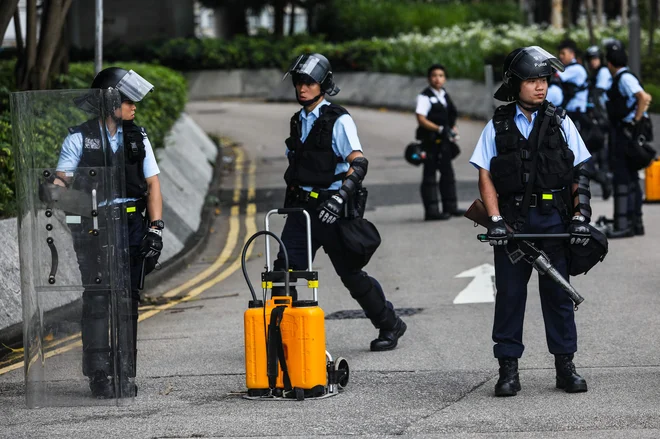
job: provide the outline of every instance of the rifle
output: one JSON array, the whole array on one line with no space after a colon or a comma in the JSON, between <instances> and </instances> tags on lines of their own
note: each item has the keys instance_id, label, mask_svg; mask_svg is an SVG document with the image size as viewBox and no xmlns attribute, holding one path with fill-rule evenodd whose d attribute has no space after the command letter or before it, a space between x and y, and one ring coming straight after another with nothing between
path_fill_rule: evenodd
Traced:
<instances>
[{"instance_id":1,"label":"rifle","mask_svg":"<svg viewBox=\"0 0 660 439\"><path fill-rule=\"evenodd\" d=\"M546 234L526 234L514 233L513 229L507 223L507 228L511 234L509 239L517 240L518 247L515 251L507 253L513 265L521 260L521 259L533 266L541 275L547 275L564 290L565 290L575 305L575 311L579 305L585 300L577 291L556 269L551 263L547 255L527 240L536 239L566 239L570 237L569 233ZM475 223L484 227L488 227L489 217L484 204L480 199L476 199L467 211L464 216ZM488 242L487 235L479 233L478 238L481 242Z\"/></svg>"}]
</instances>

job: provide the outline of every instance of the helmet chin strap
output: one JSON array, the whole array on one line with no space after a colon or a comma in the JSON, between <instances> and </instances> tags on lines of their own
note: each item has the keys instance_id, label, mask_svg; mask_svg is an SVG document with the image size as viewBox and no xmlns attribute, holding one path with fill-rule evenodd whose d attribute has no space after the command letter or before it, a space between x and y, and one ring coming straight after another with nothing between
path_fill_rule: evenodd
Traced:
<instances>
[{"instance_id":1,"label":"helmet chin strap","mask_svg":"<svg viewBox=\"0 0 660 439\"><path fill-rule=\"evenodd\" d=\"M525 110L533 113L540 109L542 105L542 103L537 105L529 105L522 101L523 100L518 99L517 103Z\"/></svg>"},{"instance_id":2,"label":"helmet chin strap","mask_svg":"<svg viewBox=\"0 0 660 439\"><path fill-rule=\"evenodd\" d=\"M296 91L296 98L298 102L301 106L306 107L315 103L320 99L323 97L324 93L322 92L314 98L307 100L304 101L300 99L297 89Z\"/></svg>"}]
</instances>

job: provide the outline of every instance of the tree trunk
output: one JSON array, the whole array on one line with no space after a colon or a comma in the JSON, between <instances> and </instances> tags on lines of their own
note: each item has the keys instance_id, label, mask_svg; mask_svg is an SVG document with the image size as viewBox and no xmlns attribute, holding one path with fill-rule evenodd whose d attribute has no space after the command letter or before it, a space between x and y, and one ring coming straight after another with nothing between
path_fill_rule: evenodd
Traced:
<instances>
[{"instance_id":1,"label":"tree trunk","mask_svg":"<svg viewBox=\"0 0 660 439\"><path fill-rule=\"evenodd\" d=\"M586 0L586 2L587 24L589 33L590 45L594 45L595 43L594 33L593 28L593 0Z\"/></svg>"},{"instance_id":2,"label":"tree trunk","mask_svg":"<svg viewBox=\"0 0 660 439\"><path fill-rule=\"evenodd\" d=\"M14 14L14 27L16 38L16 47L19 59L22 54L23 54L24 50L24 43L23 39L22 32L20 17L20 12L17 7Z\"/></svg>"},{"instance_id":3,"label":"tree trunk","mask_svg":"<svg viewBox=\"0 0 660 439\"><path fill-rule=\"evenodd\" d=\"M628 8L628 0L621 0L621 11L622 25L625 27L629 26L628 25L628 13L629 15Z\"/></svg>"},{"instance_id":4,"label":"tree trunk","mask_svg":"<svg viewBox=\"0 0 660 439\"><path fill-rule=\"evenodd\" d=\"M606 23L606 20L604 12L604 0L596 0L597 19L596 23L603 27Z\"/></svg>"},{"instance_id":5,"label":"tree trunk","mask_svg":"<svg viewBox=\"0 0 660 439\"><path fill-rule=\"evenodd\" d=\"M658 18L660 6L660 0L650 0L651 3L650 8L649 34L649 39L648 54L650 57L653 53L654 45L654 33L657 27L658 22Z\"/></svg>"},{"instance_id":6,"label":"tree trunk","mask_svg":"<svg viewBox=\"0 0 660 439\"><path fill-rule=\"evenodd\" d=\"M284 34L284 16L285 10L286 0L273 0L274 14L274 35L277 37L282 37Z\"/></svg>"},{"instance_id":7,"label":"tree trunk","mask_svg":"<svg viewBox=\"0 0 660 439\"><path fill-rule=\"evenodd\" d=\"M215 29L216 38L230 39L237 35L244 35L248 34L246 8L242 5L231 2L226 6L214 9Z\"/></svg>"},{"instance_id":8,"label":"tree trunk","mask_svg":"<svg viewBox=\"0 0 660 439\"><path fill-rule=\"evenodd\" d=\"M25 49L16 68L16 85L21 90L25 90L29 89L30 83L30 77L33 73L37 55L37 13L36 0L27 0L26 17L26 32Z\"/></svg>"},{"instance_id":9,"label":"tree trunk","mask_svg":"<svg viewBox=\"0 0 660 439\"><path fill-rule=\"evenodd\" d=\"M305 5L307 21L307 33L310 35L315 35L316 33L315 17L316 7L316 2L313 0L306 0Z\"/></svg>"},{"instance_id":10,"label":"tree trunk","mask_svg":"<svg viewBox=\"0 0 660 439\"><path fill-rule=\"evenodd\" d=\"M0 3L0 43L4 38L4 36L11 20L17 8L19 0L3 0Z\"/></svg>"},{"instance_id":11,"label":"tree trunk","mask_svg":"<svg viewBox=\"0 0 660 439\"><path fill-rule=\"evenodd\" d=\"M60 39L64 22L72 0L51 0L48 4L48 9L45 13L44 27L41 29L40 36L37 64L35 66L38 77L38 84L31 84L40 90L46 89L48 82L51 67Z\"/></svg>"},{"instance_id":12,"label":"tree trunk","mask_svg":"<svg viewBox=\"0 0 660 439\"><path fill-rule=\"evenodd\" d=\"M555 28L559 29L563 28L562 4L562 0L552 0L551 24Z\"/></svg>"},{"instance_id":13,"label":"tree trunk","mask_svg":"<svg viewBox=\"0 0 660 439\"><path fill-rule=\"evenodd\" d=\"M290 3L291 10L289 16L290 20L289 21L289 26L288 35L291 35L290 36L295 34L295 22L296 16L295 11L296 7L295 0Z\"/></svg>"}]
</instances>

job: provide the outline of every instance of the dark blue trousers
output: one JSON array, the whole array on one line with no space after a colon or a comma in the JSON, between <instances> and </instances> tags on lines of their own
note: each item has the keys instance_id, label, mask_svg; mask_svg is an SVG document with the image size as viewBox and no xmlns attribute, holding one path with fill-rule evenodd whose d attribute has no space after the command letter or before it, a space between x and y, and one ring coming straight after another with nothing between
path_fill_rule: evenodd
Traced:
<instances>
[{"instance_id":1,"label":"dark blue trousers","mask_svg":"<svg viewBox=\"0 0 660 439\"><path fill-rule=\"evenodd\" d=\"M312 260L319 248L323 247L330 259L336 272L351 295L359 304L376 328L390 329L396 324L397 318L392 304L386 300L383 290L379 282L361 269L351 266L343 256L343 249L340 243L337 223L327 225L318 220L318 213L315 206L303 205L293 207L305 207L312 219ZM292 214L287 217L281 238L287 250L290 268L297 270L307 270L307 242L305 218L302 214ZM274 264L274 270L281 270L285 269L284 252L280 249L277 259ZM273 294L282 294L282 290L275 290Z\"/></svg>"},{"instance_id":2,"label":"dark blue trousers","mask_svg":"<svg viewBox=\"0 0 660 439\"><path fill-rule=\"evenodd\" d=\"M613 183L615 192L615 196L622 197L628 202L621 202L617 207L617 197L615 197L615 221L617 215L626 216L630 218L635 216L642 217L642 209L643 197L637 170L631 168L628 164L628 160L625 153L626 149L630 147L632 140L625 136L621 123L616 123L611 130L610 135L610 160L611 170L613 174Z\"/></svg>"},{"instance_id":3,"label":"dark blue trousers","mask_svg":"<svg viewBox=\"0 0 660 439\"><path fill-rule=\"evenodd\" d=\"M495 313L492 338L495 343L493 355L497 358L511 357L520 358L524 352L523 335L523 325L527 294L527 285L534 268L524 260L512 265L507 255L507 250L503 247L495 247L494 254L496 285ZM539 289L547 343L550 353L555 354L571 354L577 351L577 339L573 303L565 291L548 277L539 275ZM558 210L553 208L550 214L542 215L539 208L530 208L524 233L565 233L566 229ZM568 280L568 245L565 241L547 240L538 240L535 245L546 253L554 267ZM515 242L508 247L515 249Z\"/></svg>"}]
</instances>

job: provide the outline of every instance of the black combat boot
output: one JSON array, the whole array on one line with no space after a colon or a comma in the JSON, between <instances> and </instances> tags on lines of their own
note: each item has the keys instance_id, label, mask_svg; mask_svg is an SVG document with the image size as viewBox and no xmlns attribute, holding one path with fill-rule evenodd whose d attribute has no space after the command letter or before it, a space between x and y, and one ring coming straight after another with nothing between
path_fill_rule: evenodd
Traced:
<instances>
[{"instance_id":1,"label":"black combat boot","mask_svg":"<svg viewBox=\"0 0 660 439\"><path fill-rule=\"evenodd\" d=\"M556 379L556 388L565 390L568 393L587 392L587 383L581 376L576 373L576 369L573 361L573 354L568 355L555 355Z\"/></svg>"},{"instance_id":2,"label":"black combat boot","mask_svg":"<svg viewBox=\"0 0 660 439\"><path fill-rule=\"evenodd\" d=\"M630 237L634 236L635 233L633 225L628 216L628 210L629 196L628 185L618 185L615 187L614 212L614 218L613 227L606 230L606 236L611 239Z\"/></svg>"},{"instance_id":3,"label":"black combat boot","mask_svg":"<svg viewBox=\"0 0 660 439\"><path fill-rule=\"evenodd\" d=\"M114 398L115 394L114 385L112 381L108 377L107 373L101 370L97 370L92 377L89 378L89 385L93 396L99 399L103 399Z\"/></svg>"},{"instance_id":4,"label":"black combat boot","mask_svg":"<svg viewBox=\"0 0 660 439\"><path fill-rule=\"evenodd\" d=\"M518 371L518 359L516 358L507 357L498 359L500 367L499 370L499 379L495 386L495 396L499 397L506 396L515 396L521 388Z\"/></svg>"},{"instance_id":5,"label":"black combat boot","mask_svg":"<svg viewBox=\"0 0 660 439\"><path fill-rule=\"evenodd\" d=\"M637 236L642 236L645 234L645 230L642 218L642 216L635 216L633 223L634 234Z\"/></svg>"},{"instance_id":6,"label":"black combat boot","mask_svg":"<svg viewBox=\"0 0 660 439\"><path fill-rule=\"evenodd\" d=\"M443 220L447 220L451 218L452 214L447 212L440 212L439 208L437 204L425 206L425 221Z\"/></svg>"},{"instance_id":7,"label":"black combat boot","mask_svg":"<svg viewBox=\"0 0 660 439\"><path fill-rule=\"evenodd\" d=\"M434 183L422 183L420 190L425 211L425 221L443 220L447 220L451 217L451 213L440 212L437 188Z\"/></svg>"},{"instance_id":8,"label":"black combat boot","mask_svg":"<svg viewBox=\"0 0 660 439\"><path fill-rule=\"evenodd\" d=\"M398 343L398 339L403 336L408 326L398 317L395 325L391 328L387 329L383 328L380 329L378 338L372 341L370 345L371 351L386 351L394 349Z\"/></svg>"},{"instance_id":9,"label":"black combat boot","mask_svg":"<svg viewBox=\"0 0 660 439\"><path fill-rule=\"evenodd\" d=\"M457 202L455 200L451 201L447 201L447 203L443 198L443 213L447 213L451 215L451 216L455 216L459 217L464 215L466 212L466 210L458 208L457 206Z\"/></svg>"}]
</instances>

